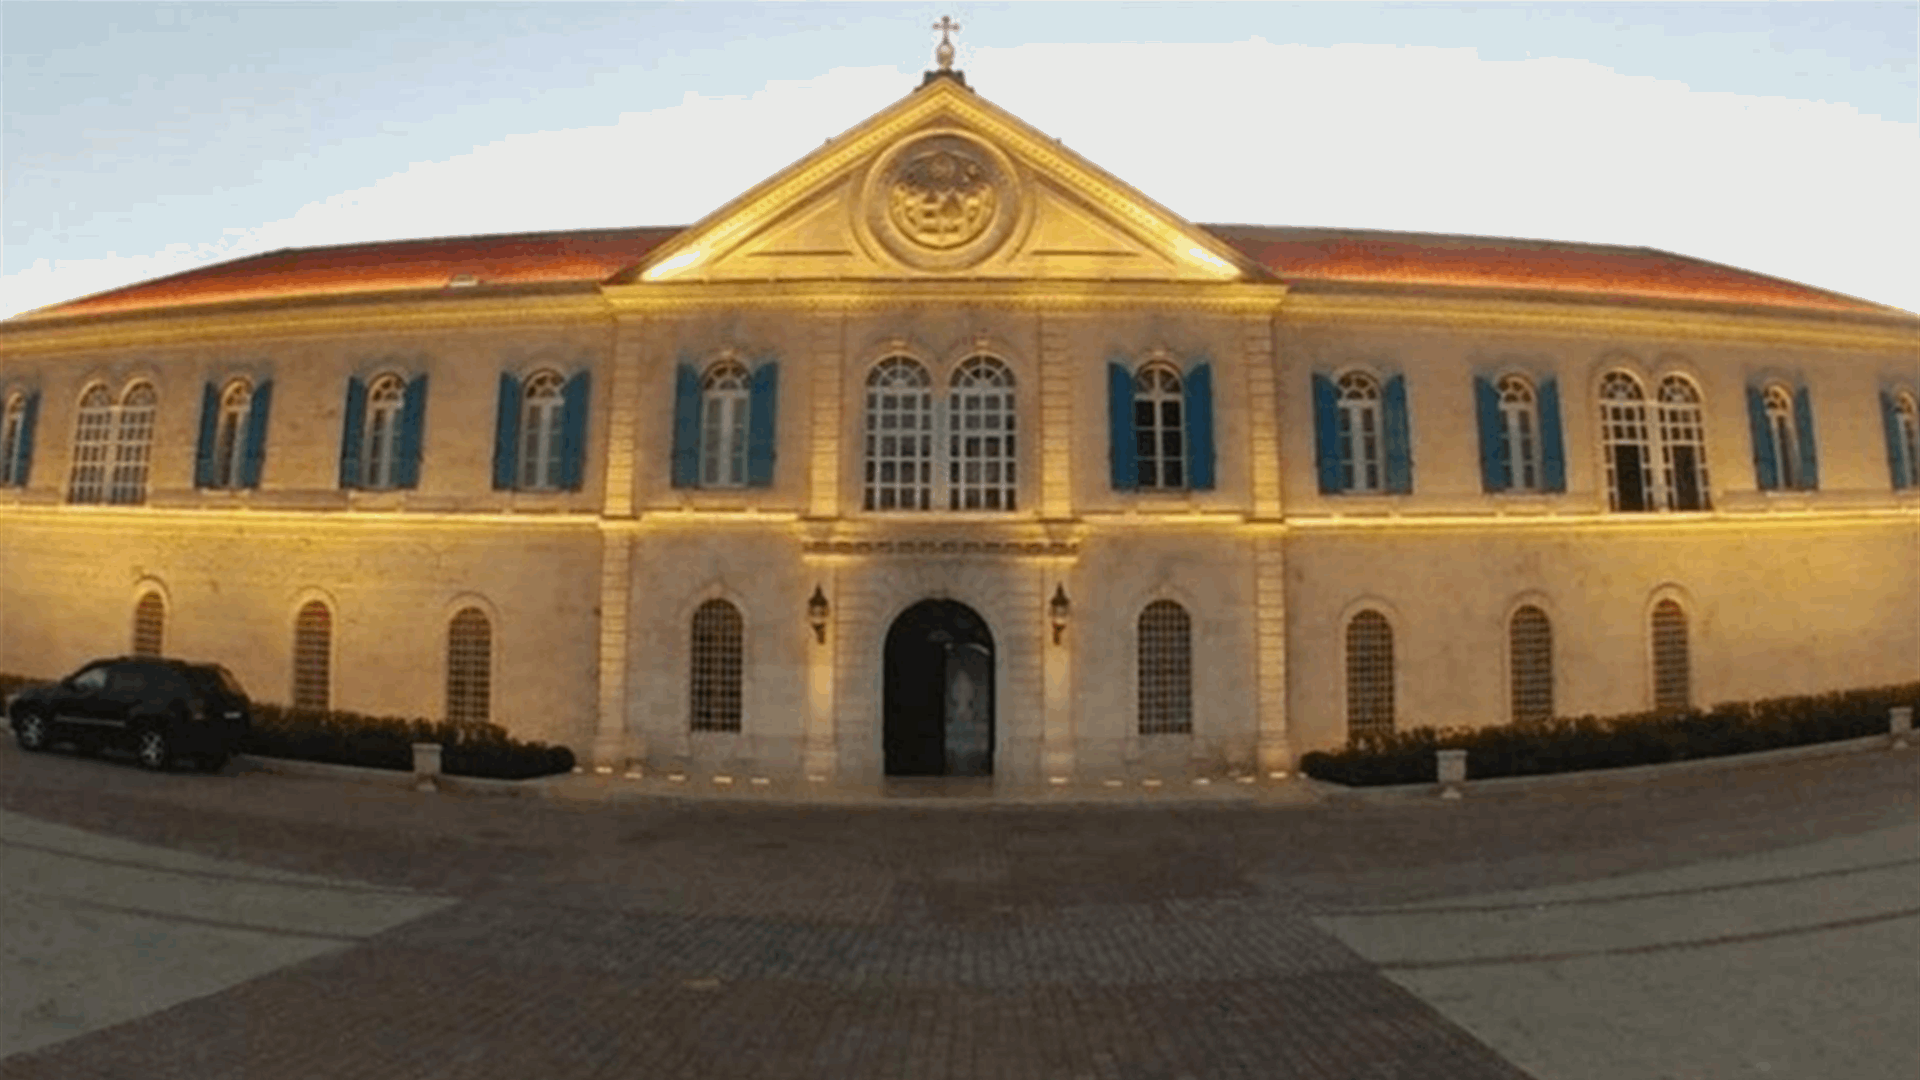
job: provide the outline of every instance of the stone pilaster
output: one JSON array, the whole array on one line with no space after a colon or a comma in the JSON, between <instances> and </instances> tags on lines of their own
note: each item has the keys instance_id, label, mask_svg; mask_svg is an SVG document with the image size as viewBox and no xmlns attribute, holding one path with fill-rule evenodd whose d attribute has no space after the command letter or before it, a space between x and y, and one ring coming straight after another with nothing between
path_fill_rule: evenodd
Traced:
<instances>
[{"instance_id":1,"label":"stone pilaster","mask_svg":"<svg viewBox=\"0 0 1920 1080\"><path fill-rule=\"evenodd\" d=\"M1073 513L1072 437L1073 433L1073 360L1068 342L1067 330L1058 317L1039 315L1039 403L1040 507L1043 518L1058 520L1070 518Z\"/></svg>"},{"instance_id":2,"label":"stone pilaster","mask_svg":"<svg viewBox=\"0 0 1920 1080\"><path fill-rule=\"evenodd\" d=\"M810 322L809 358L812 374L810 428L808 434L809 489L808 516L817 519L836 518L840 512L841 444L860 447L861 433L843 429L843 381L846 358L844 344L844 317L835 312L814 317Z\"/></svg>"},{"instance_id":3,"label":"stone pilaster","mask_svg":"<svg viewBox=\"0 0 1920 1080\"><path fill-rule=\"evenodd\" d=\"M832 610L823 640L810 639L807 644L808 706L804 752L804 773L809 781L831 782L838 771L838 741L836 705L837 666L836 657L844 613ZM837 587L836 575L824 566L815 568L810 582L818 585L829 599L830 609L844 603Z\"/></svg>"},{"instance_id":4,"label":"stone pilaster","mask_svg":"<svg viewBox=\"0 0 1920 1080\"><path fill-rule=\"evenodd\" d=\"M1287 724L1287 684L1286 587L1283 537L1277 533L1258 537L1255 542L1254 594L1256 619L1258 718L1257 759L1259 771L1265 775L1292 770L1293 764Z\"/></svg>"},{"instance_id":5,"label":"stone pilaster","mask_svg":"<svg viewBox=\"0 0 1920 1080\"><path fill-rule=\"evenodd\" d=\"M1279 518L1282 511L1280 452L1278 430L1279 403L1276 391L1272 323L1268 317L1247 319L1243 329L1241 353L1246 379L1248 429L1249 433L1248 468L1254 520L1271 520Z\"/></svg>"},{"instance_id":6,"label":"stone pilaster","mask_svg":"<svg viewBox=\"0 0 1920 1080\"><path fill-rule=\"evenodd\" d=\"M604 515L611 518L632 517L638 409L642 402L657 403L657 396L642 391L641 362L644 328L640 320L629 318L617 323L612 359L600 391L609 402L607 426Z\"/></svg>"},{"instance_id":7,"label":"stone pilaster","mask_svg":"<svg viewBox=\"0 0 1920 1080\"><path fill-rule=\"evenodd\" d=\"M1078 636L1070 625L1063 634L1059 644L1053 644L1051 622L1044 610L1036 614L1043 628L1039 645L1042 651L1044 717L1043 722L1042 771L1049 782L1054 778L1070 778L1074 775L1076 750L1073 702L1072 659ZM1051 596L1053 587L1064 582L1065 573L1044 569L1038 572L1040 583L1039 595L1043 606Z\"/></svg>"},{"instance_id":8,"label":"stone pilaster","mask_svg":"<svg viewBox=\"0 0 1920 1080\"><path fill-rule=\"evenodd\" d=\"M593 764L618 768L628 760L641 760L647 756L645 736L631 731L628 713L627 675L628 669L629 587L634 538L626 531L602 530L603 557L599 594L599 690L598 727L593 750Z\"/></svg>"}]
</instances>

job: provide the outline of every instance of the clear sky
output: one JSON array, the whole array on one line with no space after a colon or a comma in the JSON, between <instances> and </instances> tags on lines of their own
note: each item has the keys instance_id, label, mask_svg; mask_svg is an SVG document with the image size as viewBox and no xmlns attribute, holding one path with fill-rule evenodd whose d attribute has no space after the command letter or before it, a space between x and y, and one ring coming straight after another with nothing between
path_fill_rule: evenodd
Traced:
<instances>
[{"instance_id":1,"label":"clear sky","mask_svg":"<svg viewBox=\"0 0 1920 1080\"><path fill-rule=\"evenodd\" d=\"M0 5L5 101L3 315L220 260L276 249L395 238L690 222L911 90L931 62L932 22L948 12L961 24L959 64L975 89L1191 220L1430 231L1655 246L1920 311L1920 178L1915 3L652 4L648 3L6 3Z\"/></svg>"}]
</instances>

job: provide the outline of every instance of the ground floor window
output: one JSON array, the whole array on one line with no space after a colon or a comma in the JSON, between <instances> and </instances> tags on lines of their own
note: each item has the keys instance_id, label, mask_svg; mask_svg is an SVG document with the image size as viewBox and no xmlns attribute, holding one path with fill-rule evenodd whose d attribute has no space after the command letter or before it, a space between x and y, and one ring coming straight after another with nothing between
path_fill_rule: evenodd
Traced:
<instances>
[{"instance_id":1,"label":"ground floor window","mask_svg":"<svg viewBox=\"0 0 1920 1080\"><path fill-rule=\"evenodd\" d=\"M695 731L737 732L742 729L743 620L737 608L725 600L715 599L703 603L694 614L691 635L691 729Z\"/></svg>"}]
</instances>

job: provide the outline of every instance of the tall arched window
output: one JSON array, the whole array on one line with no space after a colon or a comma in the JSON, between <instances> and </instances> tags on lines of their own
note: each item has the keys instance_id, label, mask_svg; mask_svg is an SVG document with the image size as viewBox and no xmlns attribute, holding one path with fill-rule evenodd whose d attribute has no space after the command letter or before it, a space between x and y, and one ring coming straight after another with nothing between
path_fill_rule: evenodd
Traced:
<instances>
[{"instance_id":1,"label":"tall arched window","mask_svg":"<svg viewBox=\"0 0 1920 1080\"><path fill-rule=\"evenodd\" d=\"M156 591L148 591L141 596L137 603L134 615L132 635L132 654L143 656L159 656L163 654L166 611L164 598Z\"/></svg>"},{"instance_id":2,"label":"tall arched window","mask_svg":"<svg viewBox=\"0 0 1920 1080\"><path fill-rule=\"evenodd\" d=\"M1654 607L1651 620L1654 708L1661 711L1684 710L1691 706L1689 641L1686 615L1680 604L1671 599L1663 599Z\"/></svg>"},{"instance_id":3,"label":"tall arched window","mask_svg":"<svg viewBox=\"0 0 1920 1080\"><path fill-rule=\"evenodd\" d=\"M114 414L111 395L105 386L94 385L83 394L78 409L67 501L74 503L101 503L105 501L107 466L112 447Z\"/></svg>"},{"instance_id":4,"label":"tall arched window","mask_svg":"<svg viewBox=\"0 0 1920 1080\"><path fill-rule=\"evenodd\" d=\"M1795 491L1802 486L1799 475L1800 457L1795 420L1793 396L1786 388L1776 384L1766 387L1764 394L1764 416L1770 438L1766 450L1772 456L1773 475L1779 488Z\"/></svg>"},{"instance_id":5,"label":"tall arched window","mask_svg":"<svg viewBox=\"0 0 1920 1080\"><path fill-rule=\"evenodd\" d=\"M1704 421L1700 393L1692 382L1681 376L1671 375L1661 380L1659 394L1659 439L1662 450L1662 480L1666 508L1672 510L1709 510L1708 480L1704 445Z\"/></svg>"},{"instance_id":6,"label":"tall arched window","mask_svg":"<svg viewBox=\"0 0 1920 1080\"><path fill-rule=\"evenodd\" d=\"M1169 365L1156 363L1142 368L1135 378L1133 400L1133 424L1137 486L1141 489L1182 490L1187 487L1184 404L1184 391L1179 373Z\"/></svg>"},{"instance_id":7,"label":"tall arched window","mask_svg":"<svg viewBox=\"0 0 1920 1080\"><path fill-rule=\"evenodd\" d=\"M1516 723L1548 720L1554 713L1551 624L1545 613L1535 606L1527 605L1516 610L1510 619L1509 640L1511 718Z\"/></svg>"},{"instance_id":8,"label":"tall arched window","mask_svg":"<svg viewBox=\"0 0 1920 1080\"><path fill-rule=\"evenodd\" d=\"M1895 487L1920 488L1920 404L1912 393L1903 391L1892 396L1889 457L1893 460Z\"/></svg>"},{"instance_id":9,"label":"tall arched window","mask_svg":"<svg viewBox=\"0 0 1920 1080\"><path fill-rule=\"evenodd\" d=\"M491 675L491 628L486 614L478 608L470 607L459 611L449 623L447 652L446 719L456 723L484 723L490 720Z\"/></svg>"},{"instance_id":10,"label":"tall arched window","mask_svg":"<svg viewBox=\"0 0 1920 1080\"><path fill-rule=\"evenodd\" d=\"M1190 618L1182 606L1170 600L1157 600L1147 605L1140 614L1137 627L1138 649L1138 730L1141 735L1190 733L1192 729L1192 663Z\"/></svg>"},{"instance_id":11,"label":"tall arched window","mask_svg":"<svg viewBox=\"0 0 1920 1080\"><path fill-rule=\"evenodd\" d=\"M0 413L0 487L21 485L24 481L19 463L23 456L23 446L25 435L26 399L24 394L15 393L7 398Z\"/></svg>"},{"instance_id":12,"label":"tall arched window","mask_svg":"<svg viewBox=\"0 0 1920 1080\"><path fill-rule=\"evenodd\" d=\"M726 600L714 599L701 604L694 614L691 631L690 726L693 731L737 732L742 728L743 620L738 610Z\"/></svg>"},{"instance_id":13,"label":"tall arched window","mask_svg":"<svg viewBox=\"0 0 1920 1080\"><path fill-rule=\"evenodd\" d=\"M925 368L910 358L897 356L884 359L872 369L867 380L865 448L864 506L868 510L928 510L932 507L933 461L933 409L931 380Z\"/></svg>"},{"instance_id":14,"label":"tall arched window","mask_svg":"<svg viewBox=\"0 0 1920 1080\"><path fill-rule=\"evenodd\" d=\"M1342 485L1344 490L1356 492L1378 492L1383 490L1382 467L1382 431L1379 383L1370 375L1355 372L1342 376L1338 383L1338 427L1337 436Z\"/></svg>"},{"instance_id":15,"label":"tall arched window","mask_svg":"<svg viewBox=\"0 0 1920 1080\"><path fill-rule=\"evenodd\" d=\"M1014 377L1002 362L989 356L975 356L963 361L953 374L949 396L947 483L949 510L1016 510Z\"/></svg>"},{"instance_id":16,"label":"tall arched window","mask_svg":"<svg viewBox=\"0 0 1920 1080\"><path fill-rule=\"evenodd\" d=\"M1526 378L1509 374L1499 380L1497 387L1505 450L1509 458L1507 464L1513 490L1537 491L1542 488L1542 447L1540 435L1540 421L1536 396L1533 386Z\"/></svg>"},{"instance_id":17,"label":"tall arched window","mask_svg":"<svg viewBox=\"0 0 1920 1080\"><path fill-rule=\"evenodd\" d=\"M406 383L396 375L388 374L378 378L368 387L361 461L364 472L364 486L370 489L394 488L396 482L397 444L398 430L406 389Z\"/></svg>"},{"instance_id":18,"label":"tall arched window","mask_svg":"<svg viewBox=\"0 0 1920 1080\"><path fill-rule=\"evenodd\" d=\"M520 431L521 442L519 487L524 490L551 490L560 487L564 382L556 372L542 370L527 379L523 391Z\"/></svg>"},{"instance_id":19,"label":"tall arched window","mask_svg":"<svg viewBox=\"0 0 1920 1080\"><path fill-rule=\"evenodd\" d=\"M1394 669L1392 628L1386 618L1377 611L1362 611L1351 619L1346 630L1347 713L1349 737L1391 733L1394 728Z\"/></svg>"},{"instance_id":20,"label":"tall arched window","mask_svg":"<svg viewBox=\"0 0 1920 1080\"><path fill-rule=\"evenodd\" d=\"M296 709L326 711L330 704L331 633L331 612L326 603L316 600L303 605L296 618L293 651L292 705Z\"/></svg>"},{"instance_id":21,"label":"tall arched window","mask_svg":"<svg viewBox=\"0 0 1920 1080\"><path fill-rule=\"evenodd\" d=\"M117 409L114 439L114 450L107 502L119 505L135 505L144 503L146 497L154 420L157 406L157 395L150 383L134 383L123 393Z\"/></svg>"},{"instance_id":22,"label":"tall arched window","mask_svg":"<svg viewBox=\"0 0 1920 1080\"><path fill-rule=\"evenodd\" d=\"M227 385L221 394L215 432L213 487L230 488L240 486L246 440L246 429L252 401L252 388L245 381L235 380Z\"/></svg>"},{"instance_id":23,"label":"tall arched window","mask_svg":"<svg viewBox=\"0 0 1920 1080\"><path fill-rule=\"evenodd\" d=\"M743 365L734 361L722 361L709 368L701 383L701 425L700 478L703 487L736 487L746 485L751 388L749 373Z\"/></svg>"},{"instance_id":24,"label":"tall arched window","mask_svg":"<svg viewBox=\"0 0 1920 1080\"><path fill-rule=\"evenodd\" d=\"M1644 392L1639 381L1627 372L1613 370L1603 377L1600 393L1600 423L1606 463L1610 509L1618 511L1643 511L1653 509L1651 490L1651 440Z\"/></svg>"}]
</instances>

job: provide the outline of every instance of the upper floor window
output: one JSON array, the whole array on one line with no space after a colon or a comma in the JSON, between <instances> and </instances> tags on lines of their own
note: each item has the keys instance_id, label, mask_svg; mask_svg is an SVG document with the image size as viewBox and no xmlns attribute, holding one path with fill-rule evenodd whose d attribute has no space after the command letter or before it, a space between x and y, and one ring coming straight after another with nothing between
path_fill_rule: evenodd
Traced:
<instances>
[{"instance_id":1,"label":"upper floor window","mask_svg":"<svg viewBox=\"0 0 1920 1080\"><path fill-rule=\"evenodd\" d=\"M1761 490L1815 490L1818 486L1817 458L1809 396L1804 386L1793 389L1777 382L1763 386L1750 385L1747 392L1757 487Z\"/></svg>"},{"instance_id":2,"label":"upper floor window","mask_svg":"<svg viewBox=\"0 0 1920 1080\"><path fill-rule=\"evenodd\" d=\"M1213 410L1211 396L1211 364L1203 362L1192 365L1184 375L1170 362L1158 359L1141 367L1137 373L1118 363L1109 363L1112 487L1116 490L1172 491L1211 490L1214 486Z\"/></svg>"},{"instance_id":3,"label":"upper floor window","mask_svg":"<svg viewBox=\"0 0 1920 1080\"><path fill-rule=\"evenodd\" d=\"M428 376L420 375L408 381L392 373L376 377L369 385L356 378L349 379L342 440L341 486L348 488L387 489L412 489L418 484Z\"/></svg>"},{"instance_id":4,"label":"upper floor window","mask_svg":"<svg viewBox=\"0 0 1920 1080\"><path fill-rule=\"evenodd\" d=\"M1395 376L1383 381L1366 372L1348 372L1335 380L1319 373L1313 376L1315 407L1316 453L1321 493L1374 493L1409 494L1412 489L1411 443L1404 376Z\"/></svg>"},{"instance_id":5,"label":"upper floor window","mask_svg":"<svg viewBox=\"0 0 1920 1080\"><path fill-rule=\"evenodd\" d=\"M76 427L73 460L69 484L69 502L135 505L145 502L157 395L150 384L138 382L129 385L116 403L104 386L92 386L82 397Z\"/></svg>"},{"instance_id":6,"label":"upper floor window","mask_svg":"<svg viewBox=\"0 0 1920 1080\"><path fill-rule=\"evenodd\" d=\"M1896 490L1920 488L1920 404L1912 392L1882 390L1881 401L1887 453L1892 486Z\"/></svg>"},{"instance_id":7,"label":"upper floor window","mask_svg":"<svg viewBox=\"0 0 1920 1080\"><path fill-rule=\"evenodd\" d=\"M1662 483L1667 508L1673 510L1705 510L1710 508L1705 443L1703 408L1699 391L1691 381L1677 374L1662 378L1659 389L1659 439L1662 455Z\"/></svg>"},{"instance_id":8,"label":"upper floor window","mask_svg":"<svg viewBox=\"0 0 1920 1080\"><path fill-rule=\"evenodd\" d=\"M240 475L240 456L244 447L247 419L251 404L252 390L245 382L235 381L222 393L219 404L214 451L214 487L233 487Z\"/></svg>"},{"instance_id":9,"label":"upper floor window","mask_svg":"<svg viewBox=\"0 0 1920 1080\"><path fill-rule=\"evenodd\" d=\"M752 368L733 358L722 358L701 373L685 363L678 367L672 457L672 483L677 488L770 487L773 481L776 446L778 364L770 360Z\"/></svg>"},{"instance_id":10,"label":"upper floor window","mask_svg":"<svg viewBox=\"0 0 1920 1080\"><path fill-rule=\"evenodd\" d=\"M586 420L591 378L585 370L565 379L553 370L539 370L523 382L510 371L500 376L493 469L493 489L535 491L580 490L584 468Z\"/></svg>"},{"instance_id":11,"label":"upper floor window","mask_svg":"<svg viewBox=\"0 0 1920 1080\"><path fill-rule=\"evenodd\" d=\"M908 357L894 356L883 360L869 372L866 391L864 447L864 508L868 510L927 510L932 508L934 437L934 410L931 378L923 366Z\"/></svg>"},{"instance_id":12,"label":"upper floor window","mask_svg":"<svg viewBox=\"0 0 1920 1080\"><path fill-rule=\"evenodd\" d=\"M447 645L446 718L455 723L487 723L490 718L491 679L491 627L487 615L476 606L459 610L449 623Z\"/></svg>"},{"instance_id":13,"label":"upper floor window","mask_svg":"<svg viewBox=\"0 0 1920 1080\"><path fill-rule=\"evenodd\" d=\"M953 373L948 399L947 470L948 508L954 510L1016 510L1017 494L1014 378L1012 372L998 360L984 355L967 358Z\"/></svg>"},{"instance_id":14,"label":"upper floor window","mask_svg":"<svg viewBox=\"0 0 1920 1080\"><path fill-rule=\"evenodd\" d=\"M1609 507L1615 511L1678 510L1708 510L1709 490L1704 449L1704 427L1699 393L1690 381L1680 376L1668 376L1660 382L1657 411L1651 411L1639 379L1624 371L1612 371L1603 376L1600 393L1600 424L1608 481Z\"/></svg>"},{"instance_id":15,"label":"upper floor window","mask_svg":"<svg viewBox=\"0 0 1920 1080\"><path fill-rule=\"evenodd\" d=\"M223 388L209 382L204 388L200 432L196 456L195 485L201 488L257 488L265 450L265 438L272 389L270 381L263 381L256 387L243 380L231 380Z\"/></svg>"},{"instance_id":16,"label":"upper floor window","mask_svg":"<svg viewBox=\"0 0 1920 1080\"><path fill-rule=\"evenodd\" d=\"M38 393L16 393L5 398L4 409L0 411L0 487L25 487L29 484L39 397Z\"/></svg>"},{"instance_id":17,"label":"upper floor window","mask_svg":"<svg viewBox=\"0 0 1920 1080\"><path fill-rule=\"evenodd\" d=\"M1349 738L1390 733L1394 730L1394 676L1393 633L1389 621L1380 612L1368 610L1354 615L1346 629L1346 694Z\"/></svg>"},{"instance_id":18,"label":"upper floor window","mask_svg":"<svg viewBox=\"0 0 1920 1080\"><path fill-rule=\"evenodd\" d=\"M1565 490L1565 473L1556 382L1549 378L1536 385L1524 376L1510 374L1495 380L1475 378L1476 406L1480 439L1483 491L1559 492Z\"/></svg>"},{"instance_id":19,"label":"upper floor window","mask_svg":"<svg viewBox=\"0 0 1920 1080\"><path fill-rule=\"evenodd\" d=\"M737 608L725 599L705 601L695 612L691 627L690 728L694 731L739 732L742 722L743 620Z\"/></svg>"},{"instance_id":20,"label":"upper floor window","mask_svg":"<svg viewBox=\"0 0 1920 1080\"><path fill-rule=\"evenodd\" d=\"M159 656L163 653L166 610L165 601L158 591L147 591L137 601L133 620L131 650L133 654L144 656Z\"/></svg>"},{"instance_id":21,"label":"upper floor window","mask_svg":"<svg viewBox=\"0 0 1920 1080\"><path fill-rule=\"evenodd\" d=\"M1140 734L1183 734L1192 732L1192 658L1190 617L1182 606L1170 600L1157 600L1147 605L1138 618L1137 630L1138 646L1138 729Z\"/></svg>"}]
</instances>

